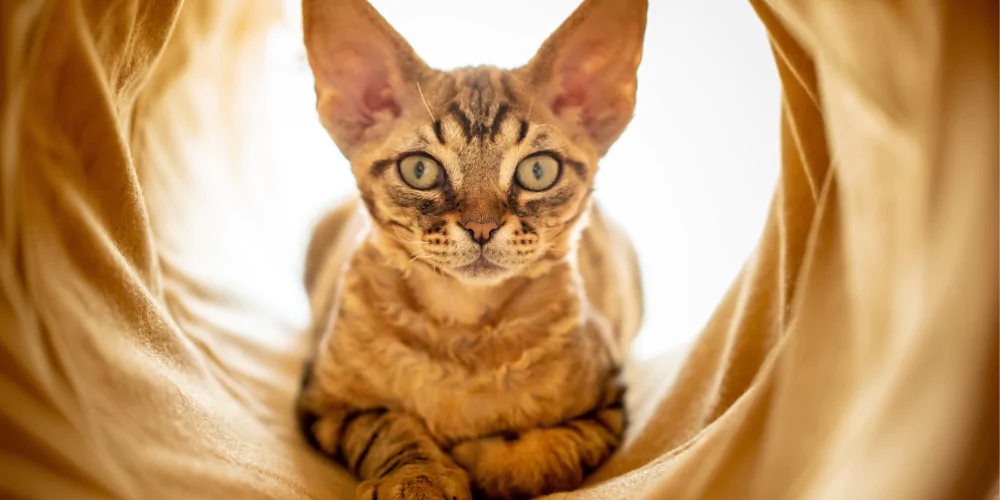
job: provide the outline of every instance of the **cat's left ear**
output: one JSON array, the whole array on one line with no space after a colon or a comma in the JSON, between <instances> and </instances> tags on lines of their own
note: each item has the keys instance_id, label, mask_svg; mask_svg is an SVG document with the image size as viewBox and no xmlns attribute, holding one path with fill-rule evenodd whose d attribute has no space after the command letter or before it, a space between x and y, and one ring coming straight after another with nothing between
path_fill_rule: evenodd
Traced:
<instances>
[{"instance_id":1,"label":"cat's left ear","mask_svg":"<svg viewBox=\"0 0 1000 500\"><path fill-rule=\"evenodd\" d=\"M532 84L553 113L565 121L579 125L589 136L598 154L603 156L629 123L633 114L637 84L636 73L641 59L648 0L585 0L567 20L546 41L532 60L516 72Z\"/></svg>"}]
</instances>

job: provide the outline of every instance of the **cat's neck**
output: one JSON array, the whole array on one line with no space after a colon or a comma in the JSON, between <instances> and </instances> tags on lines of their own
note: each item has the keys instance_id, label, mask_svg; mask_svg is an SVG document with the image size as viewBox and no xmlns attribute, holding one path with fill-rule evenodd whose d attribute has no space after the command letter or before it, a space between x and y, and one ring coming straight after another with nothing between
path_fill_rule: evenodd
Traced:
<instances>
[{"instance_id":1,"label":"cat's neck","mask_svg":"<svg viewBox=\"0 0 1000 500\"><path fill-rule=\"evenodd\" d=\"M415 265L404 278L412 294L413 300L431 317L440 321L453 321L458 323L473 324L484 322L492 322L497 314L501 313L512 298L532 287L532 280L522 277L513 277L492 285L477 285L464 282L456 278L437 271L426 265Z\"/></svg>"}]
</instances>

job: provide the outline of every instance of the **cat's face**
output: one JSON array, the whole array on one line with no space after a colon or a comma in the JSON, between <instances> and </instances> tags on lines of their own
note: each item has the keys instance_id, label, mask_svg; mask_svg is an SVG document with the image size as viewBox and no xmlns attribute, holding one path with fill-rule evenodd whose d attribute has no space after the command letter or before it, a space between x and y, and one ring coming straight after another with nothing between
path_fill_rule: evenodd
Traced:
<instances>
[{"instance_id":1,"label":"cat's face","mask_svg":"<svg viewBox=\"0 0 1000 500\"><path fill-rule=\"evenodd\" d=\"M404 249L411 258L469 283L488 284L542 269L569 254L588 207L597 162L631 119L645 17L645 3L616 0L588 0L547 42L528 66L510 71L489 67L467 68L444 72L428 68L374 10L362 0L315 0L305 5L306 44L317 81L318 107L322 121L352 165L358 187L383 243Z\"/></svg>"},{"instance_id":2,"label":"cat's face","mask_svg":"<svg viewBox=\"0 0 1000 500\"><path fill-rule=\"evenodd\" d=\"M456 277L473 282L491 282L530 271L533 265L565 257L589 200L597 158L593 148L560 129L542 106L532 107L537 98L510 73L493 68L473 68L438 74L433 86L424 92L430 111L421 104L406 112L384 139L362 145L352 164L361 194L376 225L414 257Z\"/></svg>"}]
</instances>

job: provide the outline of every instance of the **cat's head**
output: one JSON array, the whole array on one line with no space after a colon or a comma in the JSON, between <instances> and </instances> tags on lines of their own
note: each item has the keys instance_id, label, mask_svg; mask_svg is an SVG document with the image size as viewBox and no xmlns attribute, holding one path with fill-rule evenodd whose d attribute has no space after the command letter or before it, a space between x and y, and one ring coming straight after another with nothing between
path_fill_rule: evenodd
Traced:
<instances>
[{"instance_id":1,"label":"cat's head","mask_svg":"<svg viewBox=\"0 0 1000 500\"><path fill-rule=\"evenodd\" d=\"M637 69L641 56L647 5L646 0L586 0L543 45L528 65L512 70L480 67L441 71L429 68L391 26L364 0L304 0L305 44L316 81L317 107L323 125L351 164L361 194L383 243L405 250L411 257L468 283L492 284L512 276L529 274L565 257L570 252L588 209L597 163L631 120L635 102Z\"/></svg>"}]
</instances>

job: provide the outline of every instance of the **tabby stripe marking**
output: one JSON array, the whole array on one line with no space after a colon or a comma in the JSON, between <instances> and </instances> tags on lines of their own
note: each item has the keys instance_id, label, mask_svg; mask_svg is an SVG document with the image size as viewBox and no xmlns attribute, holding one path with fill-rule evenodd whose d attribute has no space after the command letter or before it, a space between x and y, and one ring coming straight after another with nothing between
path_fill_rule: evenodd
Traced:
<instances>
[{"instance_id":1,"label":"tabby stripe marking","mask_svg":"<svg viewBox=\"0 0 1000 500\"><path fill-rule=\"evenodd\" d=\"M440 120L436 120L433 125L434 134L438 141L442 145L446 144L442 131L442 125Z\"/></svg>"},{"instance_id":2,"label":"tabby stripe marking","mask_svg":"<svg viewBox=\"0 0 1000 500\"><path fill-rule=\"evenodd\" d=\"M395 161L391 159L385 159L374 162L370 169L373 176L381 176L385 171L388 167L395 163Z\"/></svg>"},{"instance_id":3,"label":"tabby stripe marking","mask_svg":"<svg viewBox=\"0 0 1000 500\"><path fill-rule=\"evenodd\" d=\"M529 201L524 204L522 211L529 216L535 217L539 215L543 209L554 209L569 202L573 199L571 190L565 189L561 189L546 197ZM572 219L566 223L569 224L574 221ZM581 206L581 210L585 207Z\"/></svg>"},{"instance_id":4,"label":"tabby stripe marking","mask_svg":"<svg viewBox=\"0 0 1000 500\"><path fill-rule=\"evenodd\" d=\"M318 441L313 429L315 424L319 421L319 417L317 414L310 411L300 411L298 415L298 424L308 444L314 449L325 455L325 452Z\"/></svg>"},{"instance_id":5,"label":"tabby stripe marking","mask_svg":"<svg viewBox=\"0 0 1000 500\"><path fill-rule=\"evenodd\" d=\"M460 109L457 103L453 102L449 105L449 112L458 122L462 129L463 134L465 137L467 142L472 140L473 135L472 132L472 123L468 116Z\"/></svg>"},{"instance_id":6,"label":"tabby stripe marking","mask_svg":"<svg viewBox=\"0 0 1000 500\"><path fill-rule=\"evenodd\" d=\"M371 411L354 411L345 416L340 426L338 436L338 452L340 452L340 457L346 465L347 461L343 455L344 437L349 426L359 417L373 411L380 412L383 410L373 410Z\"/></svg>"},{"instance_id":7,"label":"tabby stripe marking","mask_svg":"<svg viewBox=\"0 0 1000 500\"><path fill-rule=\"evenodd\" d=\"M411 443L404 446L394 454L384 461L374 476L380 478L389 476L397 470L406 465L426 462L428 459L424 454L420 452L420 447L415 443Z\"/></svg>"},{"instance_id":8,"label":"tabby stripe marking","mask_svg":"<svg viewBox=\"0 0 1000 500\"><path fill-rule=\"evenodd\" d=\"M587 167L584 163L568 159L564 159L564 163L568 164L582 179L586 179Z\"/></svg>"},{"instance_id":9,"label":"tabby stripe marking","mask_svg":"<svg viewBox=\"0 0 1000 500\"><path fill-rule=\"evenodd\" d=\"M572 431L579 436L582 440L587 441L587 437L584 433L578 426L573 424L581 422L577 420L572 420L565 424L561 426L561 427L566 429Z\"/></svg>"},{"instance_id":10,"label":"tabby stripe marking","mask_svg":"<svg viewBox=\"0 0 1000 500\"><path fill-rule=\"evenodd\" d=\"M501 103L498 107L498 109L490 128L490 140L493 141L499 132L504 119L509 111L509 105L506 103Z\"/></svg>"},{"instance_id":11,"label":"tabby stripe marking","mask_svg":"<svg viewBox=\"0 0 1000 500\"><path fill-rule=\"evenodd\" d=\"M528 130L528 124L526 121L522 120L520 124L519 134L515 144L521 144L526 137Z\"/></svg>"},{"instance_id":12,"label":"tabby stripe marking","mask_svg":"<svg viewBox=\"0 0 1000 500\"><path fill-rule=\"evenodd\" d=\"M362 465L370 450L379 436L391 422L391 419L387 418L382 414L375 418L379 418L379 424L372 432L364 448L356 459L353 464L350 464L350 468L355 475L359 475L359 469Z\"/></svg>"}]
</instances>

